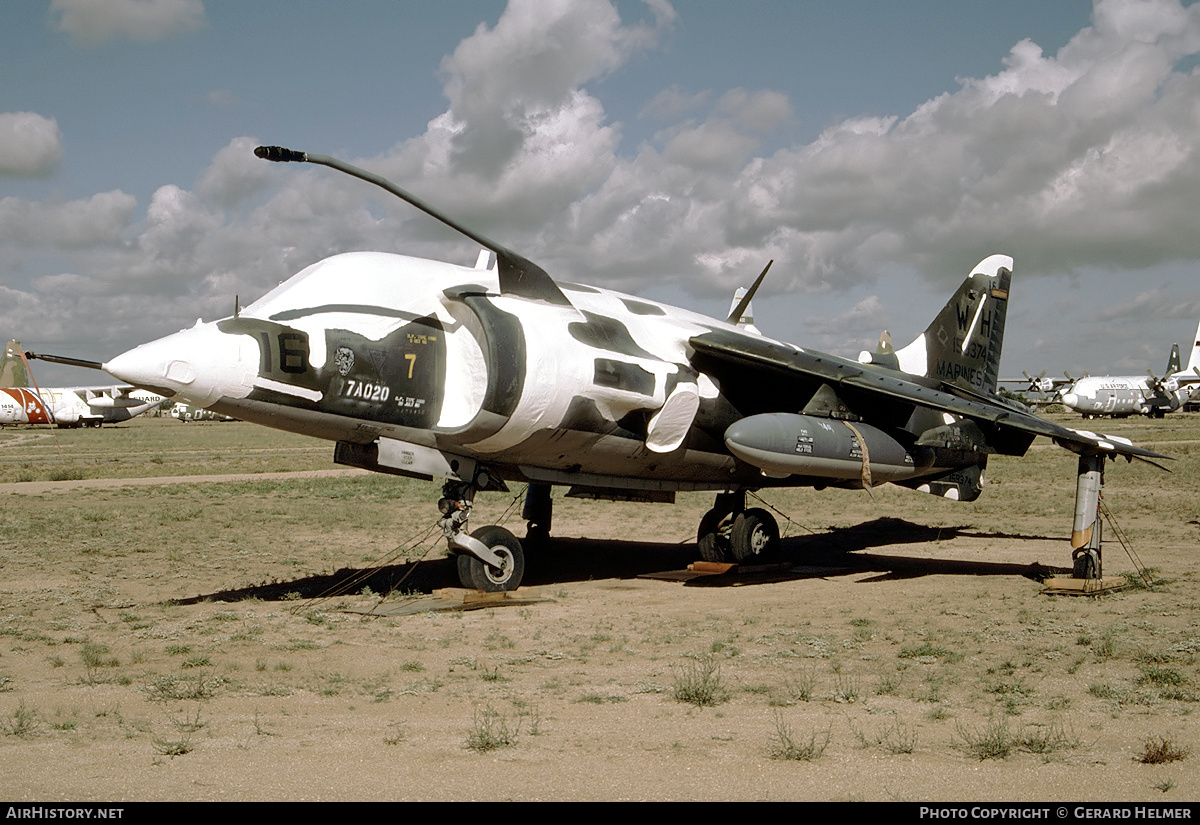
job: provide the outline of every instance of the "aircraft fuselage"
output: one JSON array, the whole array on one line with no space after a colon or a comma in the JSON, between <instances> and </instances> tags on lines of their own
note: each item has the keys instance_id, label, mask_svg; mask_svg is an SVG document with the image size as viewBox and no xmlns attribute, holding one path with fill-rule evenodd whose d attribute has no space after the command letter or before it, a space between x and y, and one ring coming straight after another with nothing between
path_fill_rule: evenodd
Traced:
<instances>
[{"instance_id":1,"label":"aircraft fuselage","mask_svg":"<svg viewBox=\"0 0 1200 825\"><path fill-rule=\"evenodd\" d=\"M160 403L164 399L144 390L128 392L129 388L114 387L110 388L93 387L45 388L39 391L28 387L0 387L0 425L29 424L56 424L62 427L95 426L126 421Z\"/></svg>"},{"instance_id":2,"label":"aircraft fuselage","mask_svg":"<svg viewBox=\"0 0 1200 825\"><path fill-rule=\"evenodd\" d=\"M1085 416L1103 416L1122 417L1136 414L1156 416L1176 410L1191 397L1196 385L1188 384L1181 385L1169 377L1164 382L1161 391L1150 377L1124 376L1098 376L1078 379L1063 396L1061 400L1064 406Z\"/></svg>"},{"instance_id":3,"label":"aircraft fuselage","mask_svg":"<svg viewBox=\"0 0 1200 825\"><path fill-rule=\"evenodd\" d=\"M430 477L463 475L453 466L481 462L510 480L649 490L723 489L806 483L862 485L862 439L889 463L876 468L876 481L909 479L979 462L978 453L918 448L903 427L911 410L893 416L895 425L850 430L839 421L819 425L837 433L815 443L803 420L793 420L790 446L773 436L750 446L785 452L785 460L750 463L726 449L726 430L737 420L760 413L798 412L816 389L763 387L755 399L735 407L715 379L690 365L689 339L708 333L749 336L737 327L682 309L597 288L561 283L569 306L500 294L495 271L383 253L361 252L336 256L314 264L233 317L196 326L117 356L105 369L138 385L237 418L339 442L339 460L383 471ZM814 442L822 452L808 460Z\"/></svg>"}]
</instances>

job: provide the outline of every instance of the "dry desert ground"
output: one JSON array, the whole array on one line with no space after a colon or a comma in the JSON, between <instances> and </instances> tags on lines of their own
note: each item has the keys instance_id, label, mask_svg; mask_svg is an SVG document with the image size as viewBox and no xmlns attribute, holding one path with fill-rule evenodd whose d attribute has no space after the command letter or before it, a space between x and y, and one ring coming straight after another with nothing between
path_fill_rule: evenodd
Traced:
<instances>
[{"instance_id":1,"label":"dry desert ground","mask_svg":"<svg viewBox=\"0 0 1200 825\"><path fill-rule=\"evenodd\" d=\"M1089 422L1175 457L1170 474L1143 464L1108 464L1105 497L1134 554L1107 533L1105 575L1128 586L1101 596L1046 595L1040 577L1069 569L1075 457L1040 440L1024 459L993 458L981 500L959 504L888 486L871 491L773 491L761 497L784 515L783 568L687 581L668 575L695 560L694 532L711 496L682 494L674 506L556 500L554 540L530 560L519 601L482 608L438 610L433 590L456 583L439 542L418 542L436 520L437 485L334 468L331 445L235 422L191 424L156 418L85 431L9 430L0 434L0 795L13 801L268 800L549 800L1188 801L1200 799L1200 614L1198 576L1200 415L1177 414L1160 421ZM475 523L500 521L520 494L481 496Z\"/></svg>"}]
</instances>

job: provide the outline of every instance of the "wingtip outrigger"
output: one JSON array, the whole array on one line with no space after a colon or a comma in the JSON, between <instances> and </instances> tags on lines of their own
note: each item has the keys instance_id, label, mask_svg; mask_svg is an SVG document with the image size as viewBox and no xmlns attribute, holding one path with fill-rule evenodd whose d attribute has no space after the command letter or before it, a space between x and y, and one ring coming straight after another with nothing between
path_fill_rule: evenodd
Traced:
<instances>
[{"instance_id":1,"label":"wingtip outrigger","mask_svg":"<svg viewBox=\"0 0 1200 825\"><path fill-rule=\"evenodd\" d=\"M277 146L257 146L254 151L257 157L274 162L304 162L327 166L380 187L496 254L501 293L568 307L573 305L548 273L532 261L483 235L463 225L385 178L329 156L308 153Z\"/></svg>"},{"instance_id":2,"label":"wingtip outrigger","mask_svg":"<svg viewBox=\"0 0 1200 825\"><path fill-rule=\"evenodd\" d=\"M1168 472L1169 468L1152 459L1174 460L1169 456L1135 446L1127 439L1075 430L1067 430L1077 438L1053 438L1057 445L1078 454L1076 498L1071 536L1073 576L1079 579L1102 579L1102 493L1106 460L1124 457L1127 461L1138 460Z\"/></svg>"}]
</instances>

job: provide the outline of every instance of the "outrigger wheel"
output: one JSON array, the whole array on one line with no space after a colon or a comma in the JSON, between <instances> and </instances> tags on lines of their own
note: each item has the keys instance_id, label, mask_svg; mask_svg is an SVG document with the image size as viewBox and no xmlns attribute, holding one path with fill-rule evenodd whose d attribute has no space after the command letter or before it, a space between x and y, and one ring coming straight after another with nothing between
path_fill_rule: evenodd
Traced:
<instances>
[{"instance_id":1,"label":"outrigger wheel","mask_svg":"<svg viewBox=\"0 0 1200 825\"><path fill-rule=\"evenodd\" d=\"M700 556L704 561L720 563L733 561L742 564L763 561L774 556L779 546L779 531L776 519L767 511L760 508L745 509L745 490L731 493L719 493L713 508L702 518L698 531L697 545Z\"/></svg>"}]
</instances>

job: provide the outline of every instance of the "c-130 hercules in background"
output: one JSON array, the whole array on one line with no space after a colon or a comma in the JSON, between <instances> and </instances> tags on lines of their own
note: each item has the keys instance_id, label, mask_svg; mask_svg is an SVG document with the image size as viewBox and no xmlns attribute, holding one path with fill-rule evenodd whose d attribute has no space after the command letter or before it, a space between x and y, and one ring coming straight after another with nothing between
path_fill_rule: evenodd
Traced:
<instances>
[{"instance_id":1,"label":"c-130 hercules in background","mask_svg":"<svg viewBox=\"0 0 1200 825\"><path fill-rule=\"evenodd\" d=\"M1174 346L1163 378L1159 378L1148 370L1146 376L1086 376L1076 380L1061 393L1060 402L1067 408L1080 413L1085 419L1102 416L1123 417L1136 414L1156 418L1179 409L1190 401L1200 387L1200 327L1198 327L1186 369L1180 369L1179 345Z\"/></svg>"},{"instance_id":2,"label":"c-130 hercules in background","mask_svg":"<svg viewBox=\"0 0 1200 825\"><path fill-rule=\"evenodd\" d=\"M995 394L1013 259L997 254L980 261L923 335L898 352L885 347L854 362L773 340L735 325L763 276L726 321L598 288L556 281L534 263L449 218L389 181L333 158L274 147L258 147L261 159L322 164L381 186L484 247L474 268L374 251L343 254L315 263L233 316L195 326L128 351L105 363L53 359L102 369L132 384L243 420L335 441L334 462L387 473L444 480L441 523L464 586L493 591L516 589L526 566L521 541L501 526L467 529L475 493L507 489L506 482L526 482L527 539L549 535L553 485L594 497L672 501L676 491L716 491L716 502L698 526L698 549L704 559L746 561L764 557L778 545L778 526L766 510L746 507L747 491L776 486L864 488L887 481L965 502L978 497L989 454L1022 455L1039 434L1080 455L1073 540L1076 576L1100 576L1098 500L1105 458L1164 458L1129 441L1053 425Z\"/></svg>"}]
</instances>

